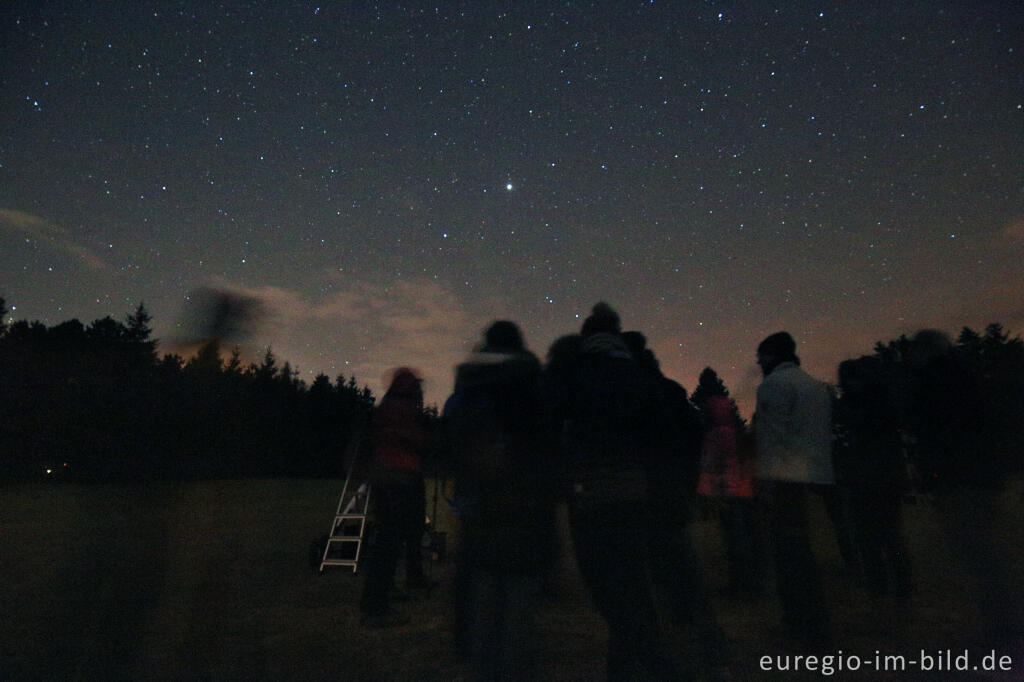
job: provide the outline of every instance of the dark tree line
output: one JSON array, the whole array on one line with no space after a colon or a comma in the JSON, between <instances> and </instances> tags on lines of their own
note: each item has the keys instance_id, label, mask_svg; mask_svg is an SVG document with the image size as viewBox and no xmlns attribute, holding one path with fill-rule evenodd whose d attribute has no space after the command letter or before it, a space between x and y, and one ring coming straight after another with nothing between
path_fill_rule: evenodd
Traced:
<instances>
[{"instance_id":1,"label":"dark tree line","mask_svg":"<svg viewBox=\"0 0 1024 682\"><path fill-rule=\"evenodd\" d=\"M1000 324L992 322L981 334L966 326L953 341L940 332L925 331L925 342L904 336L885 342L876 342L872 353L856 361L861 380L867 370L874 381L872 410L879 410L897 427L906 457L917 477L913 482L921 491L969 486L993 487L1024 474L1024 339L1008 334ZM729 392L713 368L705 368L690 399L701 409L711 396L729 397ZM850 434L843 420L851 416L839 390L835 425L837 466L849 467ZM746 428L746 422L734 408L734 418L739 429Z\"/></svg>"},{"instance_id":2,"label":"dark tree line","mask_svg":"<svg viewBox=\"0 0 1024 682\"><path fill-rule=\"evenodd\" d=\"M910 431L922 422L921 411L939 403L949 406L954 423L949 427L962 427L971 442L968 456L1010 460L999 466L1019 467L1024 457L1024 341L1018 336L1010 336L1000 324L992 323L980 334L969 327L964 327L948 349L948 357L935 371L943 374L942 382L921 386L921 371L914 368L913 340L905 336L885 342L877 341L870 356L877 360L890 409L903 429ZM729 396L728 390L713 368L704 368L690 399L700 408L713 395ZM735 416L737 425L744 426L746 422L737 412ZM932 390L938 388L946 390L945 394Z\"/></svg>"},{"instance_id":3,"label":"dark tree line","mask_svg":"<svg viewBox=\"0 0 1024 682\"><path fill-rule=\"evenodd\" d=\"M927 357L943 349L933 343L915 346L915 341L904 336L874 346L874 357L879 359L901 420L911 434L910 457L920 466L925 485L945 477L949 486L964 483L987 485L1021 475L1024 464L1024 341L1018 336L1011 337L999 323L991 323L980 333L965 326L950 348L938 357Z\"/></svg>"},{"instance_id":4,"label":"dark tree line","mask_svg":"<svg viewBox=\"0 0 1024 682\"><path fill-rule=\"evenodd\" d=\"M269 348L261 362L243 365L236 350L224 361L218 342L212 340L187 361L177 355L160 356L149 326L150 316L142 304L122 322L107 317L85 325L75 319L50 327L38 322L18 321L0 326L0 479L52 476L88 480L279 475L332 476L343 474L343 454L353 428L364 420L375 399L369 389L340 375L333 381L321 373L308 387L286 361L282 366ZM0 297L0 317L6 321L6 310Z\"/></svg>"},{"instance_id":5,"label":"dark tree line","mask_svg":"<svg viewBox=\"0 0 1024 682\"><path fill-rule=\"evenodd\" d=\"M212 340L187 361L176 354L160 356L149 326L150 316L142 304L122 322L106 317L86 325L74 319L49 327L37 321L6 323L8 313L0 296L0 480L48 475L88 479L209 477L266 475L343 476L342 456L354 427L365 420L375 396L352 377L319 375L307 386L286 361L281 366L269 348L260 363L243 364L236 349L225 359L218 342ZM931 400L951 402L971 437L963 455L1010 474L1020 473L1024 449L1024 340L1009 336L1000 324L991 324L981 334L965 326L952 348L959 379L946 384L953 395L933 395ZM904 336L875 346L873 356L881 360L900 419L907 424L915 422L915 402L907 377L912 341ZM713 369L706 368L692 396L695 403L729 393ZM435 421L438 410L431 405L425 415Z\"/></svg>"},{"instance_id":6,"label":"dark tree line","mask_svg":"<svg viewBox=\"0 0 1024 682\"><path fill-rule=\"evenodd\" d=\"M966 484L990 485L1024 474L1024 343L1020 336L1010 336L999 323L992 323L981 333L964 326L939 363L919 357L921 350L905 335L887 342L877 341L870 357L876 361L882 390L879 395L906 437L907 457L916 465L926 490L943 476L945 485L954 486ZM713 395L730 396L728 391L713 368L704 368L692 397L693 402L700 407ZM841 450L847 446L845 431L837 424L837 447ZM736 423L742 428L747 422L736 412ZM940 452L947 461L935 461L936 450ZM933 347L925 352L936 352L943 349Z\"/></svg>"}]
</instances>

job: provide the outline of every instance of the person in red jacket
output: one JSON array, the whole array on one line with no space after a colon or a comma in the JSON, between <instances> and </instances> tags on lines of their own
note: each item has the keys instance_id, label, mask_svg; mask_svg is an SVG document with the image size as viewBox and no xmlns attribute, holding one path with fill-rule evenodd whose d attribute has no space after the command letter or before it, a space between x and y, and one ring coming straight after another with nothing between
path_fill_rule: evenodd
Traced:
<instances>
[{"instance_id":1,"label":"person in red jacket","mask_svg":"<svg viewBox=\"0 0 1024 682\"><path fill-rule=\"evenodd\" d=\"M393 587L397 564L404 548L406 568L406 588L427 586L422 567L421 543L425 526L425 489L420 457L428 444L429 434L423 416L423 396L420 380L411 369L402 367L396 371L389 388L374 412L371 423L374 452L374 468L371 481L374 497L377 526L375 544L368 558L368 570L361 599L362 624L371 628L400 624L406 620L390 608L389 593Z\"/></svg>"},{"instance_id":2,"label":"person in red jacket","mask_svg":"<svg viewBox=\"0 0 1024 682\"><path fill-rule=\"evenodd\" d=\"M701 451L701 470L698 487L698 495L724 502L723 529L730 574L727 592L751 599L762 597L764 580L762 563L764 551L758 524L754 482L754 449L752 438L745 433L733 399L723 395L713 395L704 401L702 408L706 426Z\"/></svg>"}]
</instances>

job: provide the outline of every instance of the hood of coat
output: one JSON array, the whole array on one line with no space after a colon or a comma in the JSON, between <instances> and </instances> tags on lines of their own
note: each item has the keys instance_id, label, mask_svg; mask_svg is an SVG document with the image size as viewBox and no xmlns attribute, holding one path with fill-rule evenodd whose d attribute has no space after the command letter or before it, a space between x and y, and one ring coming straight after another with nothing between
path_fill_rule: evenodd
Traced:
<instances>
[{"instance_id":1,"label":"hood of coat","mask_svg":"<svg viewBox=\"0 0 1024 682\"><path fill-rule=\"evenodd\" d=\"M582 352L585 354L591 354L630 360L634 359L621 335L608 333L597 333L585 338L582 343Z\"/></svg>"},{"instance_id":2,"label":"hood of coat","mask_svg":"<svg viewBox=\"0 0 1024 682\"><path fill-rule=\"evenodd\" d=\"M528 351L511 352L491 351L479 351L473 353L462 363L456 368L456 385L468 388L480 386L491 383L505 382L519 375L539 372L539 362L535 356Z\"/></svg>"},{"instance_id":3,"label":"hood of coat","mask_svg":"<svg viewBox=\"0 0 1024 682\"><path fill-rule=\"evenodd\" d=\"M389 397L411 400L422 400L422 394L421 380L417 375L415 371L407 367L401 367L396 370L388 388L385 394Z\"/></svg>"}]
</instances>

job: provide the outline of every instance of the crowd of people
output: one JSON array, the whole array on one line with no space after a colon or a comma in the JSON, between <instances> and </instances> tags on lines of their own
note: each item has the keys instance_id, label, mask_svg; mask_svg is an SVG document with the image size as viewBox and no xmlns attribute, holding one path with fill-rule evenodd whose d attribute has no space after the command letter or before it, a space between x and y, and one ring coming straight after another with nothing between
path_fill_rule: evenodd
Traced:
<instances>
[{"instance_id":1,"label":"crowd of people","mask_svg":"<svg viewBox=\"0 0 1024 682\"><path fill-rule=\"evenodd\" d=\"M743 599L761 599L774 585L785 629L794 643L810 652L830 646L829 609L810 532L810 499L819 495L832 520L842 555L875 594L903 604L913 597L912 571L900 529L900 506L918 473L948 493L949 528L972 546L986 607L992 615L992 642L1018 631L1020 617L1010 596L1014 589L996 567L979 564L993 557L983 534L969 534L966 520L985 514L985 505L951 481L977 482L956 465L962 413L945 414L932 383L952 380L948 339L932 331L921 332L911 343L901 389L917 408L904 415L879 359L871 356L845 361L838 368L838 390L802 370L793 337L784 331L767 336L755 351L763 375L752 420L746 424L725 389L693 395L664 375L642 332L623 331L617 311L599 302L576 334L564 335L551 346L543 363L527 348L518 325L504 320L491 323L475 351L456 368L453 392L444 405L441 422L456 484L451 503L459 522L457 569L454 584L454 638L458 653L481 680L528 679L535 666L530 642L536 595L549 579L560 552L556 510L566 503L572 549L589 594L608 627L607 679L683 679L666 647L658 612L668 609L675 620L694 628L706 668L729 666L728 639L717 621L689 530L702 500L716 501L729 567L728 590ZM378 534L367 567L361 608L365 626L380 627L405 622L389 601L400 556L405 547L407 588L429 587L418 556L423 527L424 487L420 457L430 437L421 419L423 394L415 372L399 369L373 417Z\"/></svg>"}]
</instances>

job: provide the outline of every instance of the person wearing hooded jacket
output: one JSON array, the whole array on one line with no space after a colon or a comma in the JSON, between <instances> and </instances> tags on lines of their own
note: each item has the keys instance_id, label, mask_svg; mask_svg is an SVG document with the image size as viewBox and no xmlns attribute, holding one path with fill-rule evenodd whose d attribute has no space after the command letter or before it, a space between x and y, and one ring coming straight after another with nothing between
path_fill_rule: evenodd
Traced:
<instances>
[{"instance_id":1,"label":"person wearing hooded jacket","mask_svg":"<svg viewBox=\"0 0 1024 682\"><path fill-rule=\"evenodd\" d=\"M646 344L646 337L639 331L627 331L621 335L641 372L645 372L657 390L658 419L646 458L648 507L650 513L646 529L651 574L657 600L665 601L674 623L692 626L700 644L699 653L702 665L714 674L725 673L729 663L728 640L718 623L714 607L709 597L700 560L691 534L700 466L700 451L703 429L701 414L691 401L685 388L662 373L656 355Z\"/></svg>"},{"instance_id":2,"label":"person wearing hooded jacket","mask_svg":"<svg viewBox=\"0 0 1024 682\"><path fill-rule=\"evenodd\" d=\"M533 667L531 639L532 604L540 579L556 558L555 493L556 480L539 405L540 361L526 349L518 326L505 320L494 322L486 331L483 345L457 367L453 394L445 403L444 416L454 457L455 485L454 505L460 524L455 597L455 638L460 654L471 662L476 679L489 680L529 678Z\"/></svg>"},{"instance_id":3,"label":"person wearing hooded jacket","mask_svg":"<svg viewBox=\"0 0 1024 682\"><path fill-rule=\"evenodd\" d=\"M580 571L595 604L608 626L607 679L679 679L675 665L666 655L652 591L647 533L651 521L648 470L651 456L657 451L658 426L664 424L659 388L652 376L637 365L622 337L618 313L605 303L598 303L583 325L573 353L550 363L545 371L544 382L547 407L560 423L571 490L569 502L569 526Z\"/></svg>"},{"instance_id":4,"label":"person wearing hooded jacket","mask_svg":"<svg viewBox=\"0 0 1024 682\"><path fill-rule=\"evenodd\" d=\"M374 453L372 479L377 526L377 533L367 560L368 568L360 603L363 625L370 627L384 627L403 623L406 619L391 609L389 593L393 590L397 565L404 548L407 588L423 587L428 584L422 569L421 543L425 525L425 488L420 456L428 444L429 436L423 415L423 394L419 379L411 369L402 367L396 370L390 386L373 413L371 425Z\"/></svg>"}]
</instances>

